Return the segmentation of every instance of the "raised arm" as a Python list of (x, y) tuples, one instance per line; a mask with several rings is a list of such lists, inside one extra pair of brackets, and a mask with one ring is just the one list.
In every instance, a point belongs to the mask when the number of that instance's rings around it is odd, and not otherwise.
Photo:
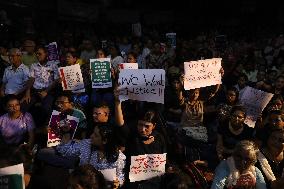
[(125, 122), (124, 123), (124, 118), (122, 110), (121, 103), (119, 99), (119, 91), (117, 87), (116, 86), (114, 90), (115, 104), (115, 121), (118, 126), (123, 126)]

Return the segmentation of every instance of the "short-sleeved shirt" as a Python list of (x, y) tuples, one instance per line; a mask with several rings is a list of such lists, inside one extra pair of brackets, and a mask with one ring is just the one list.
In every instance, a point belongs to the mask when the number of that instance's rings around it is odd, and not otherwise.
[(78, 129), (79, 128), (86, 129), (87, 127), (86, 117), (85, 115), (81, 110), (77, 109), (73, 109), (73, 114), (71, 115), (79, 119)]
[(23, 64), (22, 63), (19, 67), (14, 70), (15, 69), (11, 66), (10, 66), (5, 69), (2, 82), (5, 84), (5, 94), (13, 94), (17, 93), (22, 90), (25, 85), (26, 82), (29, 78), (29, 68)]
[(254, 136), (254, 129), (245, 124), (244, 125), (243, 131), (238, 135), (233, 134), (230, 130), (229, 127), (229, 122), (225, 122), (225, 123), (219, 126), (218, 129), (218, 134), (220, 134), (222, 136), (223, 140), (223, 146), (227, 148), (228, 149), (234, 149), (235, 145), (240, 141), (245, 140), (252, 140)]
[(34, 121), (31, 114), (26, 112), (16, 119), (11, 119), (8, 114), (8, 113), (5, 114), (0, 117), (0, 132), (3, 139), (7, 144), (20, 144), (23, 140), (25, 136), (26, 133), (34, 129), (35, 126)]
[(33, 85), (33, 88), (38, 89), (44, 89), (50, 86), (54, 80), (58, 79), (59, 78), (58, 67), (55, 63), (48, 61), (45, 65), (41, 65), (39, 62), (31, 65), (30, 72), (30, 77), (35, 78), (35, 81)]

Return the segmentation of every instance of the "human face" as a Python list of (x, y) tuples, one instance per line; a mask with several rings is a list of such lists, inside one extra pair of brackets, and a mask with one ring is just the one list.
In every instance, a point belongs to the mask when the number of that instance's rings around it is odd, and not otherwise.
[(234, 112), (233, 113), (231, 116), (231, 124), (234, 126), (242, 126), (243, 122), (244, 124), (245, 118), (245, 113), (241, 111), (238, 110)]
[(284, 122), (281, 116), (282, 115), (272, 114), (271, 114), (269, 118), (269, 122), (273, 128), (284, 128)]
[(200, 90), (198, 89), (194, 89), (191, 94), (190, 96), (192, 100), (198, 100), (200, 94)]
[(18, 67), (21, 63), (21, 55), (19, 55), (13, 52), (14, 53), (9, 54), (9, 59), (11, 63), (14, 67)]
[(60, 112), (64, 112), (69, 110), (72, 109), (72, 105), (70, 101), (69, 101), (67, 97), (61, 96), (63, 97), (58, 97), (55, 103), (57, 107)]
[(154, 131), (155, 125), (153, 123), (141, 120), (140, 121), (139, 119), (138, 124), (137, 126), (139, 135), (143, 137), (149, 137), (152, 133), (153, 129)]
[(237, 100), (236, 97), (236, 93), (233, 91), (229, 90), (226, 95), (227, 102), (230, 104), (232, 104)]
[(94, 130), (90, 137), (92, 145), (97, 146), (95, 147), (99, 147), (105, 144), (107, 142), (103, 140), (101, 135), (100, 132), (99, 128), (97, 125), (94, 129)]
[(284, 78), (281, 77), (277, 79), (275, 83), (275, 88), (278, 89), (283, 89), (284, 87)]
[(270, 149), (275, 152), (280, 152), (284, 151), (284, 134), (283, 132), (275, 131), (277, 132), (273, 132), (270, 136), (267, 142), (267, 148)]
[(282, 109), (283, 103), (280, 99), (275, 99), (271, 104), (269, 108), (271, 110), (278, 110)]
[(68, 65), (74, 65), (76, 63), (77, 59), (76, 57), (73, 57), (71, 53), (67, 53), (66, 56), (66, 61)]
[(40, 48), (40, 49), (37, 50), (36, 54), (37, 58), (40, 63), (45, 62), (47, 59), (47, 52), (46, 54), (44, 50)]
[(9, 114), (19, 113), (20, 111), (20, 103), (19, 101), (15, 99), (16, 100), (12, 100), (8, 101), (7, 106), (7, 110)]
[(136, 63), (137, 62), (133, 55), (129, 54), (127, 58), (127, 62), (130, 63)]
[(254, 162), (253, 155), (254, 152), (252, 152), (248, 150), (242, 150), (237, 154), (233, 155), (233, 157), (235, 161), (235, 167), (241, 172), (245, 171), (246, 170), (252, 165), (253, 165)]
[(105, 58), (106, 57), (103, 51), (102, 50), (98, 50), (97, 54), (97, 58)]
[(238, 79), (238, 85), (241, 87), (245, 87), (246, 81), (244, 77), (242, 77)]
[(175, 79), (172, 83), (173, 89), (176, 90), (180, 90), (182, 87), (180, 82), (176, 80)]
[(93, 121), (96, 123), (106, 123), (108, 120), (109, 112), (107, 108), (94, 108), (93, 111)]

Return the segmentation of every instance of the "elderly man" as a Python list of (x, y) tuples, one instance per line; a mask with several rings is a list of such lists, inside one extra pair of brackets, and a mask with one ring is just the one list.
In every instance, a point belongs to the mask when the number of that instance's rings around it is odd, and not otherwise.
[(21, 51), (17, 48), (13, 48), (9, 50), (9, 57), (11, 64), (11, 66), (10, 66), (5, 69), (2, 81), (1, 90), (1, 96), (3, 97), (7, 95), (11, 94), (15, 95), (19, 97), (23, 97), (23, 95), (27, 88), (26, 84), (29, 78), (29, 68), (22, 63), (21, 55)]

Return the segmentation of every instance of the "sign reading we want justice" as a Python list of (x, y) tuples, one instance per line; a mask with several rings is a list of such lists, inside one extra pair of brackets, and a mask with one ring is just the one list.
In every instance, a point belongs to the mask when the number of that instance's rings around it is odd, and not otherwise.
[(118, 81), (119, 85), (119, 90), (120, 92), (119, 99), (123, 101), (126, 100), (130, 99), (134, 100), (152, 102), (160, 103), (164, 103), (165, 76), (165, 71), (161, 69), (122, 69), (124, 70), (120, 70), (119, 79)]

